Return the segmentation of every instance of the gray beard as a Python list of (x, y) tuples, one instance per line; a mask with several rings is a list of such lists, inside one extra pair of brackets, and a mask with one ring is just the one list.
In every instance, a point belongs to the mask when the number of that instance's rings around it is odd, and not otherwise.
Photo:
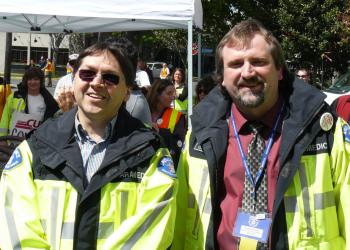
[(241, 106), (249, 108), (255, 108), (259, 106), (263, 103), (265, 99), (263, 91), (259, 93), (253, 95), (257, 98), (254, 100), (244, 100), (241, 96), (236, 99), (238, 105)]

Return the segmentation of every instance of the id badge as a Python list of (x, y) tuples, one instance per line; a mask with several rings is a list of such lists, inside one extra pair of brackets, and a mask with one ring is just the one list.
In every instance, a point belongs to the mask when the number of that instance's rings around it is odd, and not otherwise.
[(245, 212), (239, 209), (236, 220), (233, 230), (232, 235), (236, 237), (240, 237), (249, 238), (263, 243), (267, 243), (271, 224), (271, 219), (269, 214), (265, 213), (256, 213), (256, 214)]

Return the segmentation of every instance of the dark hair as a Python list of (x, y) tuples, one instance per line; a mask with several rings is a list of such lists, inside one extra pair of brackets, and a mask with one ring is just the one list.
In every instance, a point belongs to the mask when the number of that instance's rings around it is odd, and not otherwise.
[(39, 78), (40, 82), (40, 89), (41, 89), (45, 88), (44, 81), (44, 74), (42, 70), (40, 68), (36, 67), (29, 67), (25, 72), (22, 78), (22, 85), (26, 92), (27, 90), (27, 84), (28, 80), (35, 78)]
[(174, 86), (172, 82), (170, 80), (166, 79), (157, 79), (153, 84), (150, 90), (147, 95), (147, 100), (150, 107), (151, 112), (152, 112), (156, 109), (159, 102), (159, 97), (165, 89), (169, 86)]
[(223, 79), (223, 67), (224, 69), (222, 51), (224, 47), (228, 44), (235, 46), (240, 46), (243, 48), (248, 45), (255, 35), (258, 34), (262, 35), (267, 43), (270, 45), (272, 55), (276, 68), (284, 70), (286, 67), (285, 61), (282, 50), (280, 44), (273, 34), (268, 30), (258, 21), (254, 19), (250, 18), (237, 24), (225, 35), (219, 43), (216, 50), (216, 68), (217, 80), (221, 83)]
[(186, 77), (184, 69), (180, 68), (175, 68), (174, 72), (173, 70), (172, 79), (173, 83), (175, 83), (174, 76), (177, 70), (178, 71), (182, 74), (182, 83), (185, 83), (186, 79)]
[(201, 79), (197, 84), (195, 89), (196, 93), (196, 98), (195, 103), (197, 104), (199, 101), (199, 95), (202, 90), (206, 95), (216, 86), (216, 85), (215, 81), (213, 77), (214, 76), (209, 75)]
[(126, 83), (127, 86), (131, 86), (134, 82), (135, 76), (135, 68), (132, 63), (125, 49), (116, 46), (117, 44), (116, 43), (104, 42), (99, 42), (89, 47), (79, 54), (76, 64), (74, 68), (74, 75), (75, 75), (81, 65), (84, 58), (88, 56), (97, 55), (98, 55), (104, 52), (110, 52), (115, 58), (118, 62), (124, 75)]

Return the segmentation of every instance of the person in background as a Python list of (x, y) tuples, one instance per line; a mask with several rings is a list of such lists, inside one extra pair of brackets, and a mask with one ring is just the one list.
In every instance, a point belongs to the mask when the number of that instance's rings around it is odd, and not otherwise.
[[(33, 68), (29, 68), (24, 74), (22, 79), (22, 83), (18, 85), (18, 90), (9, 95), (6, 100), (5, 107), (4, 107), (0, 122), (0, 136), (12, 135), (10, 133), (15, 124), (13, 119), (16, 112), (32, 115), (39, 118), (42, 122), (53, 116), (59, 109), (58, 105), (50, 93), (45, 87), (44, 82), (44, 75), (41, 69), (35, 67)], [(28, 126), (28, 124), (23, 126)]]
[(153, 74), (151, 70), (147, 65), (142, 59), (138, 59), (138, 66), (140, 70), (142, 70), (146, 72), (149, 78), (150, 83), (152, 86), (154, 79)]
[(306, 83), (310, 83), (310, 75), (308, 70), (304, 68), (302, 68), (298, 70), (296, 76), (300, 79), (304, 80)]
[(45, 60), (44, 56), (41, 56), (39, 62), (39, 68), (42, 69), (44, 68), (46, 64), (46, 60)]
[(186, 133), (187, 127), (185, 116), (182, 113), (171, 107), (175, 97), (175, 88), (171, 81), (167, 79), (159, 79), (154, 82), (148, 94), (147, 98), (151, 112), (152, 121), (152, 125), (155, 130), (162, 136), (174, 160), (175, 166), (176, 166), (179, 158), (180, 152), (182, 148), (184, 139)]
[(175, 68), (174, 72), (172, 76), (172, 81), (175, 87), (176, 91), (175, 105), (175, 109), (179, 111), (184, 114), (187, 114), (188, 106), (188, 88), (186, 84), (186, 82), (185, 71), (181, 68)]
[(325, 247), (329, 249), (350, 249), (350, 206), (349, 202), (350, 164), (350, 126), (341, 119), (333, 115), (322, 92), (296, 78), (287, 69), (281, 47), (277, 39), (259, 22), (253, 19), (248, 19), (235, 25), (220, 41), (216, 50), (216, 69), (218, 85), (195, 108), (191, 118), (192, 130), (188, 133), (177, 170), (179, 184), (176, 229), (172, 249), (321, 249)]
[(195, 89), (196, 93), (195, 105), (196, 105), (206, 97), (209, 93), (216, 85), (215, 81), (213, 76), (209, 75), (201, 79), (197, 84)]
[(349, 124), (350, 122), (350, 95), (343, 95), (341, 96), (340, 96), (336, 99), (335, 99), (331, 105), (331, 107), (334, 113), (341, 117)]
[(50, 58), (47, 58), (46, 64), (43, 69), (45, 73), (45, 79), (47, 79), (46, 86), (48, 87), (52, 87), (52, 77), (53, 67), (52, 62)]
[(74, 71), (74, 96), (78, 106), (56, 118), (46, 122), (16, 149), (3, 171), (0, 183), (0, 249), (14, 249), (18, 247), (25, 249), (141, 249), (148, 245), (155, 249), (167, 249), (172, 243), (176, 207), (175, 198), (177, 191), (177, 181), (173, 163), (168, 150), (162, 146), (159, 135), (129, 114), (122, 105), (126, 95), (128, 86), (134, 84), (135, 70), (125, 51), (114, 46), (110, 43), (98, 43), (84, 50), (77, 59), (77, 65)]
[(76, 53), (74, 53), (68, 56), (68, 61), (66, 67), (66, 74), (70, 74), (73, 73), (74, 67), (77, 59), (79, 55)]
[(139, 88), (137, 84), (133, 84), (128, 90), (128, 94), (126, 98), (126, 110), (134, 117), (138, 119), (150, 127), (152, 126), (151, 115), (150, 109), (147, 100), (144, 95), (140, 88)]
[(162, 70), (161, 68), (160, 75), (160, 79), (165, 79), (169, 77), (170, 76), (170, 72), (169, 68), (168, 68), (166, 63), (163, 63)]
[(25, 70), (26, 70), (33, 67), (37, 67), (37, 66), (34, 61), (35, 60), (31, 59), (28, 65), (25, 66)]
[[(68, 105), (65, 105), (65, 100), (69, 100), (73, 103), (74, 103), (73, 98), (69, 98), (74, 96), (73, 95), (73, 71), (70, 72), (72, 73), (68, 73), (64, 76), (59, 79), (56, 86), (55, 91), (53, 96), (59, 105), (61, 110), (63, 111), (67, 111), (70, 109), (64, 108)], [(69, 67), (73, 69), (75, 65), (78, 58), (79, 54), (73, 54), (69, 55), (68, 60)]]
[(0, 119), (1, 119), (3, 111), (6, 101), (7, 97), (12, 93), (11, 86), (11, 85), (6, 82), (3, 77), (0, 77)]
[(142, 91), (142, 92), (146, 94), (151, 86), (150, 80), (148, 75), (146, 71), (141, 68), (143, 68), (143, 64), (142, 61), (138, 60), (137, 65), (136, 76), (135, 81), (138, 86)]

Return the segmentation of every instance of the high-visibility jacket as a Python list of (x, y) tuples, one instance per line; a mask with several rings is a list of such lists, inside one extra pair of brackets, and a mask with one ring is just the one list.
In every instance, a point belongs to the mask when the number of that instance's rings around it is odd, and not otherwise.
[(0, 119), (1, 119), (3, 111), (6, 101), (7, 97), (12, 93), (11, 86), (10, 84), (6, 84), (2, 81), (1, 83), (0, 81)]
[(177, 87), (176, 90), (176, 94), (177, 98), (175, 100), (175, 104), (174, 108), (184, 114), (187, 114), (188, 110), (188, 89), (186, 85), (182, 85), (181, 87)]
[(137, 120), (129, 115), (126, 110), (119, 110), (118, 119), (102, 164), (87, 184), (80, 151), (73, 134), (76, 108), (56, 119), (46, 122), (26, 141), (17, 148), (4, 170), (0, 183), (0, 246), (1, 250), (15, 249), (144, 249), (148, 247), (155, 249), (167, 249), (172, 243), (175, 218), (175, 198), (177, 190), (177, 182), (173, 164), (168, 151), (160, 146), (158, 135), (146, 128)]
[(159, 129), (160, 128), (169, 129), (171, 133), (173, 133), (176, 125), (179, 121), (181, 117), (182, 113), (176, 110), (177, 109), (167, 108), (163, 113), (162, 117), (157, 121)]
[(167, 108), (163, 113), (160, 119), (156, 120), (159, 128), (159, 133), (162, 137), (166, 146), (169, 149), (173, 159), (176, 167), (178, 161), (183, 144), (187, 129), (185, 116), (180, 112), (175, 109)]
[[(294, 83), (286, 82), (279, 83), (290, 90), (281, 93), (286, 103), (286, 109), (283, 120), (279, 160), (280, 164), (280, 172), (276, 186), (276, 192), (272, 213), (272, 224), (270, 232), (270, 249), (350, 249), (350, 205), (349, 201), (350, 193), (350, 127), (345, 121), (333, 115), (334, 123), (327, 119), (325, 114), (331, 115), (329, 107), (324, 101), (325, 95), (297, 79)], [(223, 180), (228, 138), (228, 123), (226, 119), (230, 115), (231, 103), (217, 86), (202, 102), (197, 105), (191, 118), (193, 130), (188, 132), (185, 142), (185, 148), (181, 155), (177, 171), (179, 182), (179, 188), (177, 200), (177, 212), (182, 215), (177, 217), (173, 249), (218, 249), (216, 237), (221, 220), (221, 212), (220, 205), (226, 193)]]
[(178, 99), (175, 99), (175, 106), (174, 108), (184, 114), (187, 114), (188, 110), (188, 99), (186, 99), (182, 101)]
[(45, 73), (52, 73), (53, 69), (53, 67), (52, 62), (48, 61), (47, 62), (47, 63), (44, 69), (45, 69)]
[[(12, 114), (16, 111), (26, 113), (28, 113), (27, 100), (27, 94), (25, 90), (19, 90), (13, 93), (12, 93), (7, 97), (6, 102), (0, 122), (0, 136), (5, 136), (9, 134), (10, 130), (13, 126)], [(46, 108), (44, 116), (44, 121), (55, 114), (59, 109), (57, 102), (54, 99), (47, 89), (44, 88), (40, 91), (44, 99), (45, 105), (46, 103)]]

